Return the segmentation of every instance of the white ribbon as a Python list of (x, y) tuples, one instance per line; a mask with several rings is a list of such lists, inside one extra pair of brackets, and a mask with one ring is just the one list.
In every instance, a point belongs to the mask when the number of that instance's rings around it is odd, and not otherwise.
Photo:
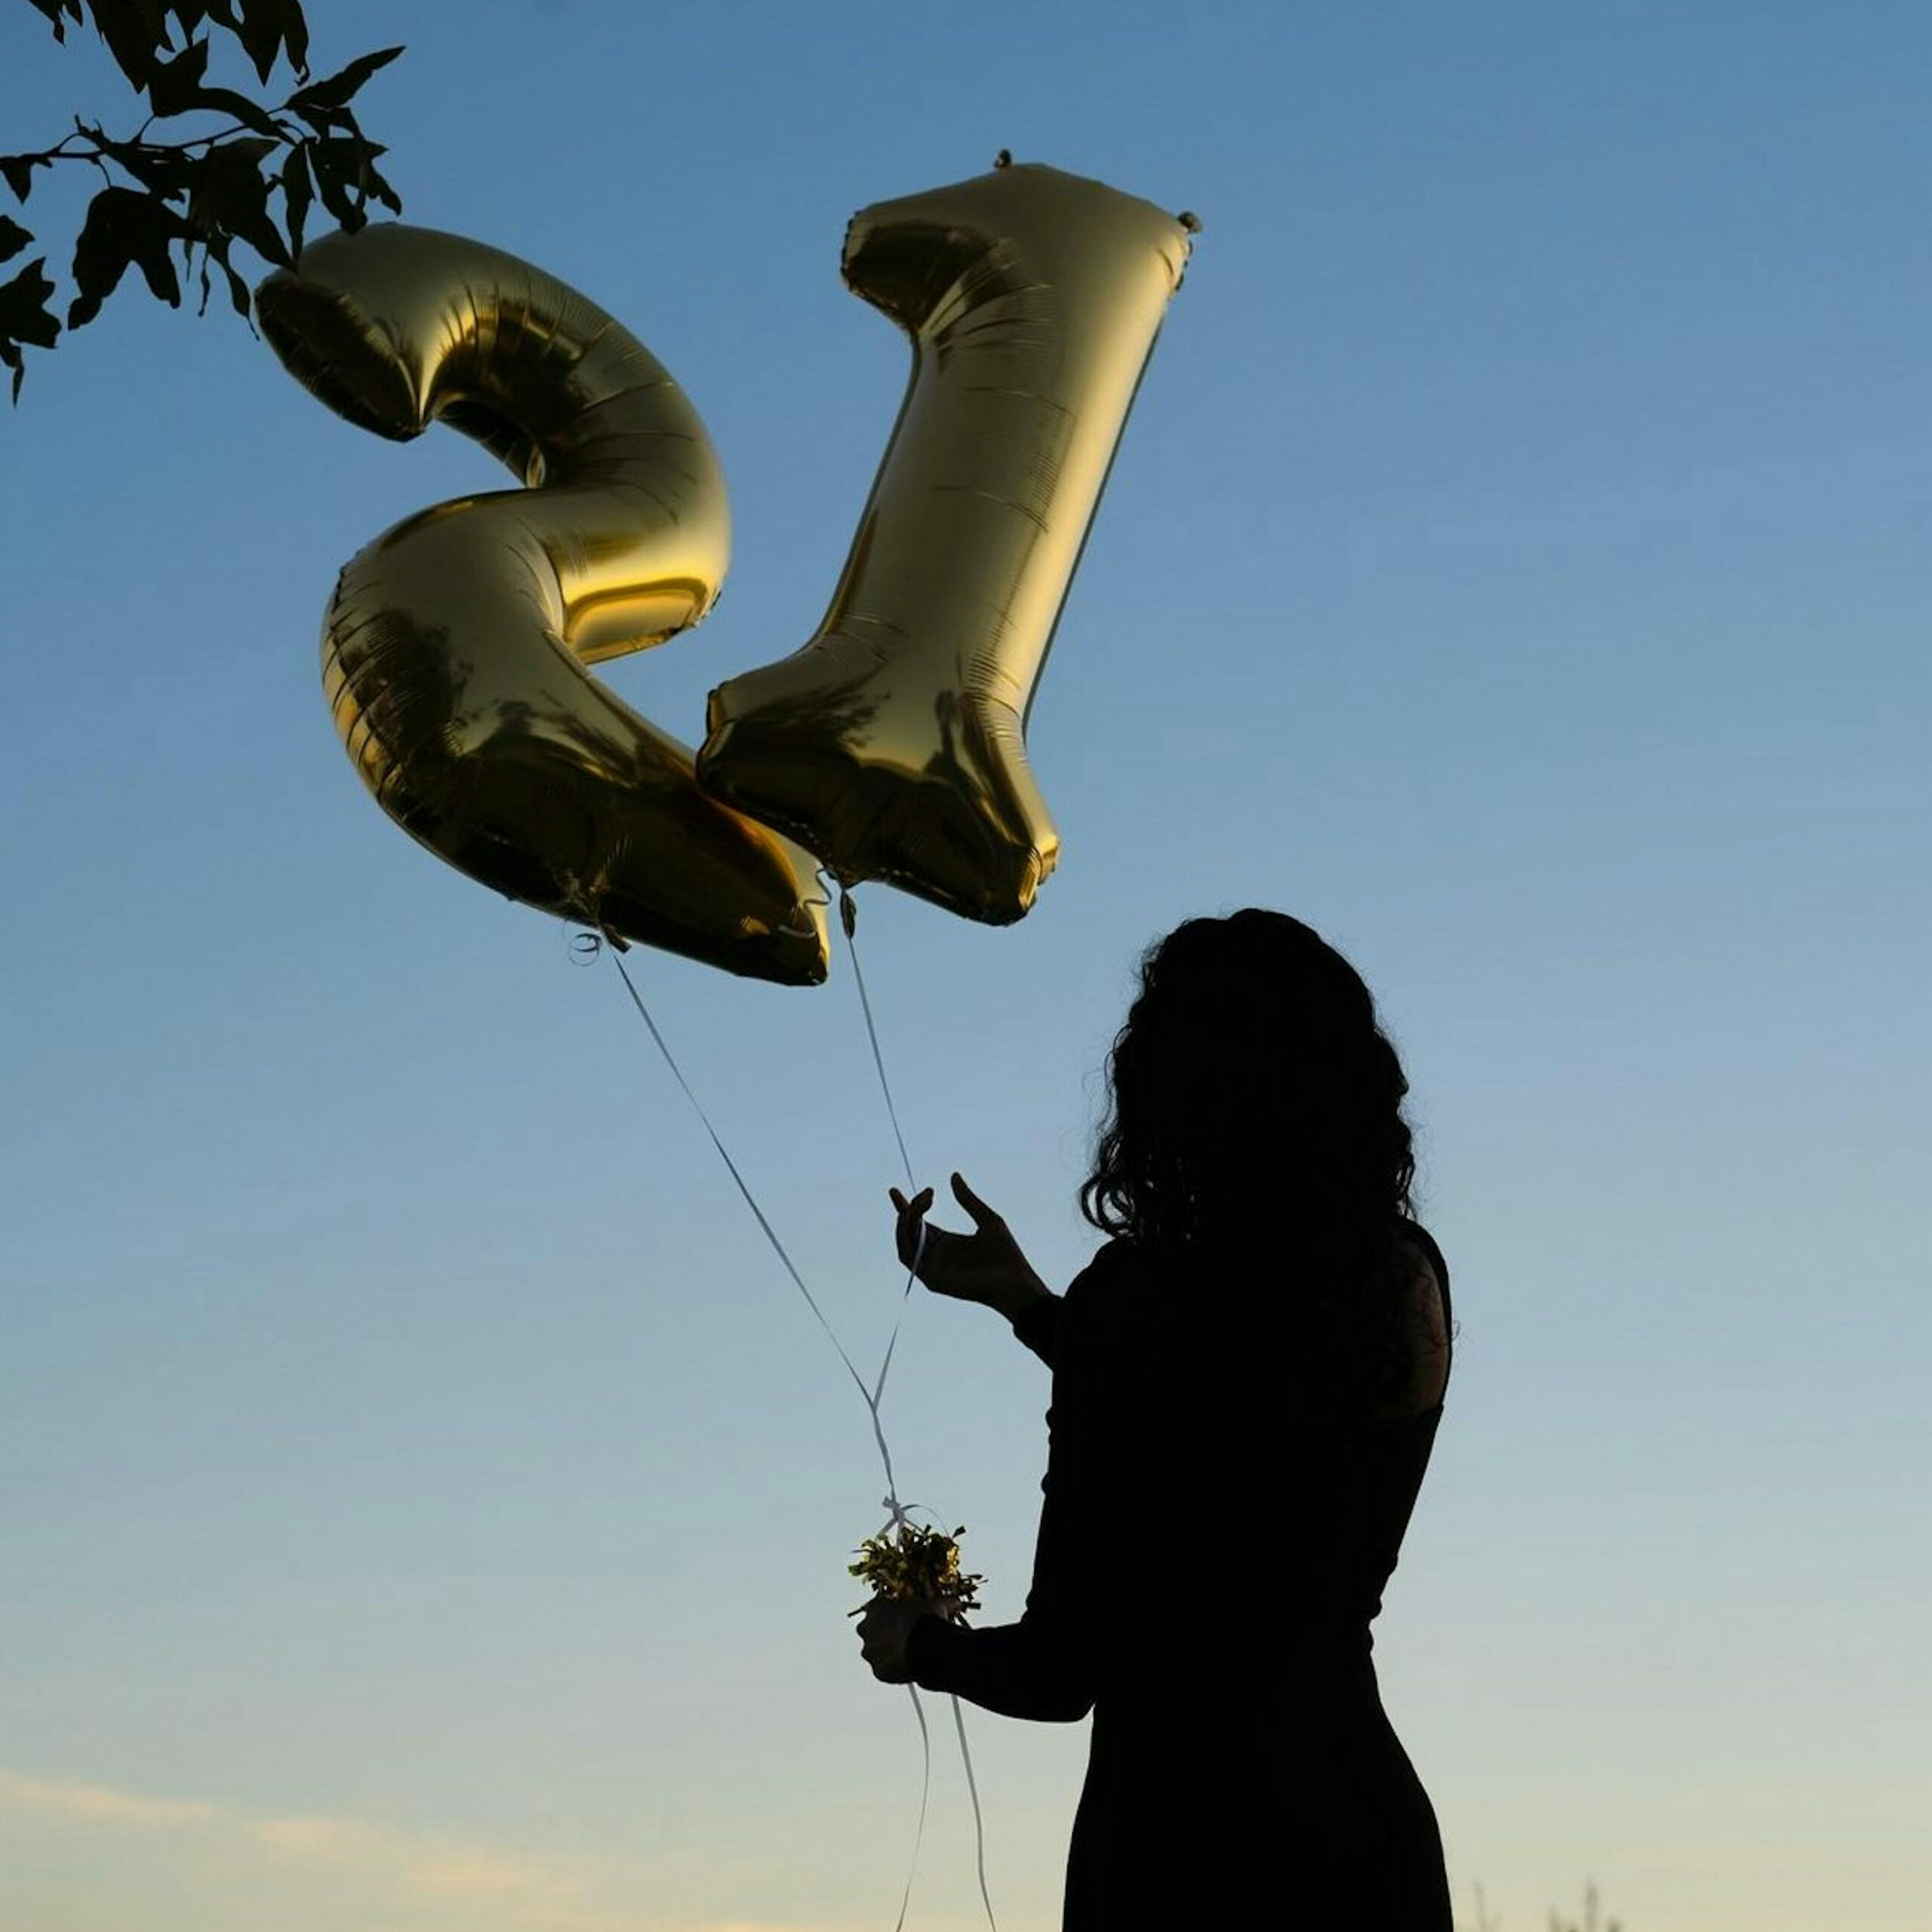
[[(869, 1389), (742, 1174), (661, 1033), (624, 964), (623, 941), (597, 921), (601, 936), (611, 943), (611, 955), (629, 998), (666, 1064), (692, 1108), (764, 1237), (831, 1343), (866, 1403), (888, 1483), (882, 1504), (889, 1513), (879, 1534), (915, 1526), (897, 1497), (895, 1475), (880, 1413), (881, 1401), (909, 1296), (927, 1247), (928, 1226), (922, 1218), (900, 1305), (877, 1379)], [(855, 940), (856, 907), (841, 889), (841, 909), (875, 1065), (909, 1186), (917, 1186), (887, 1079), (869, 999), (860, 973)], [(930, 1791), (931, 1737), (916, 1685), (907, 1684), (921, 1735), (923, 1760), (921, 1795), (912, 1862), (894, 1932), (903, 1932), (921, 1844)], [(990, 1925), (997, 1931), (986, 1879), (983, 1821), (959, 1700), (950, 1698), (975, 1820), (977, 1863), (980, 1888)]]

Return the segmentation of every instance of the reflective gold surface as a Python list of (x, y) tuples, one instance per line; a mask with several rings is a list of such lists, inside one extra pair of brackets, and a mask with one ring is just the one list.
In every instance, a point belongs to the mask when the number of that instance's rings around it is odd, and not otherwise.
[(698, 774), (707, 791), (809, 844), (847, 881), (881, 878), (975, 918), (1000, 924), (1020, 918), (1057, 857), (1058, 836), (1026, 759), (1025, 718), (1137, 384), (1189, 251), (1187, 228), (1151, 204), (1048, 168), (1026, 165), (862, 211), (850, 226), (843, 260), (848, 285), (909, 332), (915, 353), (910, 386), (827, 615), (816, 636), (787, 660), (729, 680), (713, 693)]
[(324, 682), (344, 745), (369, 789), (396, 823), (452, 865), (515, 900), (736, 972), (788, 983), (817, 983), (826, 976), (826, 928), (810, 857), (698, 789), (691, 752), (589, 676), (584, 666), (660, 642), (701, 619), (715, 601), (729, 560), (729, 514), (721, 469), (698, 416), (667, 372), (634, 337), (583, 296), (523, 261), (475, 242), (398, 223), (322, 238), (257, 291), (260, 325), (284, 364), (325, 404), (358, 425), (400, 441), (440, 420), (483, 443), (530, 486), (439, 503), (386, 531), (346, 565), (325, 617)]

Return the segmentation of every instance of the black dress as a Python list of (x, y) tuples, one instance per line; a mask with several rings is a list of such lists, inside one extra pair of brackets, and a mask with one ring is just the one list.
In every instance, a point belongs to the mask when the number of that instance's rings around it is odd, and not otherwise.
[[(1035, 1303), (1014, 1327), (1054, 1370), (1049, 1457), (1032, 1587), (1019, 1623), (977, 1629), (924, 1618), (914, 1626), (907, 1656), (915, 1681), (1014, 1718), (1072, 1722), (1093, 1712), (1089, 1767), (1069, 1848), (1064, 1932), (1235, 1925), (1323, 1932), (1451, 1932), (1443, 1852), (1432, 1807), (1380, 1704), (1370, 1635), (1429, 1458), (1442, 1408), (1347, 1426), (1300, 1424), (1284, 1415), (1264, 1349), (1245, 1340), (1210, 1287), (1167, 1278), (1130, 1244), (1115, 1241), (1058, 1297)], [(1437, 1272), (1448, 1329), (1447, 1272), (1432, 1239), (1416, 1229), (1411, 1236)]]

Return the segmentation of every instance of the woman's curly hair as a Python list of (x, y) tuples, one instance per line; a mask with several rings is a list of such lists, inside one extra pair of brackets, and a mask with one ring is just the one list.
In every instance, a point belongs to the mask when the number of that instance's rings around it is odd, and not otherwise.
[(1398, 1225), (1409, 1216), (1414, 1164), (1411, 1130), (1401, 1109), (1407, 1085), (1367, 987), (1350, 964), (1307, 925), (1280, 912), (1250, 908), (1223, 918), (1189, 919), (1150, 949), (1142, 961), (1139, 991), (1107, 1059), (1110, 1104), (1080, 1203), (1091, 1224), (1164, 1257), (1230, 1271), (1275, 1311), (1281, 1331), (1276, 1366), (1316, 1411), (1358, 1412), (1392, 1387), (1405, 1368), (1395, 1260)]

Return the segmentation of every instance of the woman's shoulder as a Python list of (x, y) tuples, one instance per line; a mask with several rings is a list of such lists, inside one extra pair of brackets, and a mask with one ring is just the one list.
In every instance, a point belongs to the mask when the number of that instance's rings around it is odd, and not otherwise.
[(1172, 1294), (1177, 1275), (1176, 1266), (1130, 1236), (1112, 1236), (1097, 1250), (1069, 1286), (1066, 1294), (1069, 1303), (1120, 1312), (1158, 1302)]
[(1169, 1275), (1139, 1243), (1118, 1236), (1103, 1244), (1066, 1290), (1063, 1334), (1081, 1352), (1106, 1353), (1135, 1348), (1158, 1340), (1171, 1318), (1173, 1301)]
[(1446, 1295), (1450, 1276), (1447, 1265), (1441, 1248), (1429, 1231), (1418, 1221), (1407, 1217), (1398, 1217), (1396, 1225), (1398, 1247), (1407, 1248), (1422, 1258)]
[(1140, 1244), (1126, 1235), (1115, 1235), (1104, 1241), (1072, 1279), (1065, 1292), (1069, 1302), (1088, 1300), (1127, 1284), (1140, 1281), (1148, 1272), (1146, 1254)]
[(1406, 1354), (1411, 1368), (1403, 1400), (1405, 1406), (1416, 1409), (1432, 1409), (1442, 1401), (1448, 1377), (1453, 1349), (1453, 1325), (1447, 1265), (1435, 1238), (1420, 1223), (1405, 1218), (1398, 1224), (1398, 1250), (1406, 1327)]

